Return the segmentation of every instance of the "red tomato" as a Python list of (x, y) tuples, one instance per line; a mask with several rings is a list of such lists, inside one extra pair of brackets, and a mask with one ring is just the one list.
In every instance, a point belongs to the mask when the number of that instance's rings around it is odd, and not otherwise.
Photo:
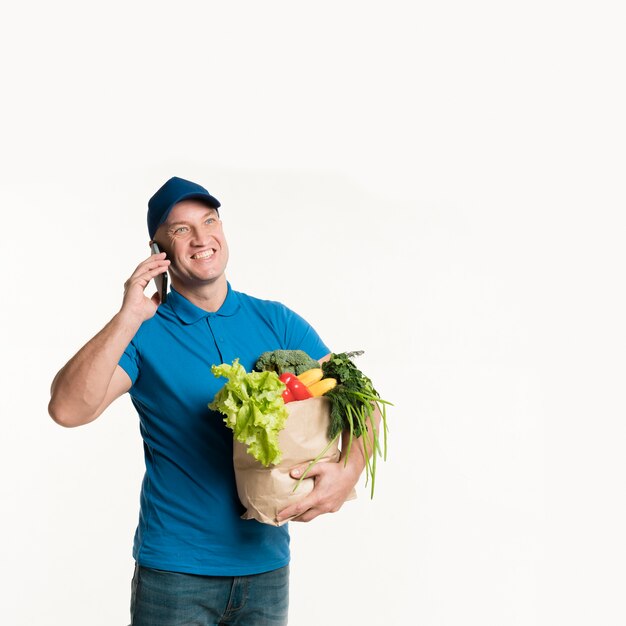
[(308, 388), (296, 377), (295, 377), (287, 384), (294, 397), (298, 401), (307, 399), (312, 397), (312, 395)]
[(289, 373), (283, 373), (278, 378), (285, 384), (292, 395), (292, 400), (304, 400), (312, 397), (312, 395), (307, 387), (298, 379), (296, 375)]
[(289, 402), (295, 401), (295, 398), (289, 386), (290, 381), (294, 378), (294, 375), (290, 373), (284, 373), (279, 376), (279, 380), (284, 383), (286, 387), (282, 394), (283, 400), (285, 404)]
[(286, 372), (280, 375), (279, 378), (282, 382), (288, 386), (289, 386), (290, 381), (296, 376), (294, 374)]
[(284, 391), (282, 393), (283, 400), (285, 404), (294, 401), (295, 399), (293, 394), (289, 387), (286, 387)]

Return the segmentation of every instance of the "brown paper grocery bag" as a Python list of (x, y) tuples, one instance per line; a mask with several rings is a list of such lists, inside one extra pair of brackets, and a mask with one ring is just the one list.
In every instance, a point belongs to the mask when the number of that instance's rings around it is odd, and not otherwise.
[[(313, 479), (304, 478), (294, 493), (293, 489), (298, 482), (289, 475), (290, 470), (295, 466), (312, 461), (325, 449), (329, 442), (327, 435), (330, 417), (330, 401), (322, 396), (302, 401), (288, 403), (286, 407), (289, 414), (285, 427), (279, 434), (279, 443), (283, 458), (279, 464), (265, 467), (247, 452), (247, 446), (235, 440), (233, 456), (237, 489), (240, 501), (246, 509), (242, 519), (255, 519), (260, 522), (278, 526), (288, 520), (278, 523), (276, 519), (279, 512), (307, 496), (313, 489)], [(319, 462), (337, 462), (341, 453), (336, 440), (329, 448)], [(357, 497), (354, 489), (348, 499)]]

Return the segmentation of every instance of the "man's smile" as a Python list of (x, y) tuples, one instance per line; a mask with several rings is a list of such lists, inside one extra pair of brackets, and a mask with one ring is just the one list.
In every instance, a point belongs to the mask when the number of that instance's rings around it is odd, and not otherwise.
[(191, 256), (191, 258), (197, 260), (202, 259), (206, 259), (212, 257), (215, 251), (214, 249), (210, 249), (201, 252), (195, 253), (195, 254)]

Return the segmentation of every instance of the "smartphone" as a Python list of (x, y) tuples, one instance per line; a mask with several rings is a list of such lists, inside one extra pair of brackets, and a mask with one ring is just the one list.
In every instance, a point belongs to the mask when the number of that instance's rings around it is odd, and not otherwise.
[[(157, 275), (154, 279), (160, 298), (161, 304), (165, 303), (167, 299), (168, 281), (168, 275), (167, 270), (161, 274)], [(151, 249), (153, 254), (159, 254), (161, 251), (157, 243), (153, 242), (151, 244)]]

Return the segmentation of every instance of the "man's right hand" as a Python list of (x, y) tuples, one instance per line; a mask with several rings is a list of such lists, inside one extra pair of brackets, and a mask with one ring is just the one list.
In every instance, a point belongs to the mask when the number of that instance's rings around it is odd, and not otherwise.
[(143, 322), (154, 316), (160, 302), (158, 292), (149, 298), (143, 292), (154, 277), (168, 268), (170, 261), (165, 259), (165, 253), (151, 255), (138, 266), (125, 284), (125, 291), (121, 309), (103, 329), (77, 352), (59, 372), (52, 383), (51, 398), (48, 409), (54, 420), (64, 426), (71, 427), (89, 423), (95, 419), (118, 397), (130, 389), (132, 383), (128, 375), (118, 364), (124, 351)]
[(165, 258), (165, 252), (152, 255), (137, 266), (133, 273), (124, 285), (124, 296), (120, 313), (124, 313), (134, 317), (142, 322), (154, 316), (160, 302), (160, 295), (156, 291), (151, 297), (147, 297), (144, 292), (150, 282), (158, 275), (166, 271), (170, 264), (169, 260)]

